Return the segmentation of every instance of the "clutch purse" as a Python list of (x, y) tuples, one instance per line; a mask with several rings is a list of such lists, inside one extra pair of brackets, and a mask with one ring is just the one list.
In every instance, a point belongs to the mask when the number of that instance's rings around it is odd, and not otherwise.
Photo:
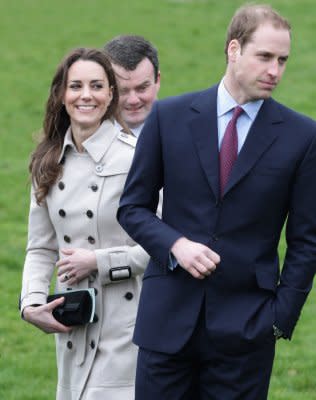
[(55, 319), (63, 325), (68, 326), (82, 325), (93, 322), (94, 317), (95, 313), (95, 293), (93, 288), (85, 289), (71, 290), (64, 292), (52, 294), (47, 297), (47, 303), (63, 296), (65, 299), (63, 303), (55, 308), (52, 313)]

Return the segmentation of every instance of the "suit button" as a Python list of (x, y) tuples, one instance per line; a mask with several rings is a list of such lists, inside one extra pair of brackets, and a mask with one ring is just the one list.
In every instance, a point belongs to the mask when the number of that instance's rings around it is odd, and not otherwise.
[(92, 349), (96, 348), (95, 347), (95, 342), (93, 339), (90, 343), (91, 350)]
[(65, 187), (65, 185), (61, 180), (58, 184), (58, 188), (61, 190), (63, 190)]
[(68, 349), (72, 349), (73, 345), (71, 341), (67, 341), (67, 347)]
[(219, 238), (215, 233), (212, 237), (213, 241), (218, 241), (219, 239)]
[(94, 192), (96, 192), (98, 189), (98, 185), (96, 184), (92, 184), (91, 186), (91, 190)]
[(70, 243), (71, 242), (71, 238), (67, 235), (64, 235), (64, 240), (66, 243)]
[(59, 210), (59, 214), (61, 217), (65, 217), (66, 216), (66, 212), (62, 209)]
[(93, 216), (93, 212), (91, 210), (87, 210), (86, 214), (88, 218), (92, 218)]
[(88, 242), (91, 244), (95, 244), (95, 239), (91, 236), (88, 237)]
[(97, 173), (101, 173), (103, 170), (103, 165), (100, 164), (96, 166), (95, 169)]
[(133, 293), (129, 292), (127, 292), (124, 297), (125, 297), (125, 299), (129, 301), (133, 299)]

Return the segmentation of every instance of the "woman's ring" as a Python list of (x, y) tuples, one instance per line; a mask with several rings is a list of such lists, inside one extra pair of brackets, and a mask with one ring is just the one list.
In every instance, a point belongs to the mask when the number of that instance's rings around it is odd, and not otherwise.
[(64, 276), (64, 280), (66, 281), (69, 280), (69, 277), (66, 273)]

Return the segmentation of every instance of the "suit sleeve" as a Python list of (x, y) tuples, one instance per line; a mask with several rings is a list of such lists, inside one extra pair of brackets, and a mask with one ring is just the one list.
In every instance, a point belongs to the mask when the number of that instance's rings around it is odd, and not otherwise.
[(21, 303), (21, 313), (26, 306), (34, 304), (45, 304), (51, 281), (58, 255), (58, 248), (55, 230), (50, 219), (47, 207), (45, 202), (39, 206), (36, 202), (34, 194), (34, 190), (32, 187), (28, 227), (28, 239), (26, 256), (24, 266), (22, 282)]
[(316, 175), (316, 140), (314, 139), (310, 145), (303, 160), (297, 170), (290, 200), (288, 218), (286, 228), (286, 235), (287, 249), (277, 292), (276, 303), (276, 324), (283, 332), (287, 338), (291, 338), (292, 333), (300, 315), (301, 310), (312, 287), (316, 264), (316, 187), (314, 183)]
[(134, 159), (129, 173), (127, 179), (117, 215), (119, 222), (129, 235), (147, 251), (154, 261), (164, 268), (168, 267), (169, 259), (169, 251), (175, 241), (182, 235), (170, 226), (163, 222), (163, 212), (162, 219), (157, 217), (156, 212), (160, 190), (163, 186), (164, 182), (163, 145), (161, 138), (159, 115), (158, 102), (153, 107), (152, 111), (147, 119), (137, 144)]

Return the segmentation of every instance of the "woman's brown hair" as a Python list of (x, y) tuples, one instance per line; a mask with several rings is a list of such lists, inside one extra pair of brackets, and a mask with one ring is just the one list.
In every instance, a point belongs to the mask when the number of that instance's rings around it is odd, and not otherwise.
[(63, 60), (58, 67), (51, 83), (50, 92), (47, 102), (43, 126), (43, 135), (40, 142), (31, 157), (29, 168), (31, 175), (32, 182), (35, 187), (35, 199), (39, 205), (46, 197), (51, 187), (62, 173), (62, 164), (58, 160), (62, 150), (65, 134), (70, 124), (70, 119), (63, 104), (63, 99), (66, 88), (69, 68), (78, 60), (93, 61), (97, 63), (103, 67), (113, 92), (113, 98), (102, 120), (116, 118), (121, 122), (120, 118), (117, 114), (118, 104), (118, 91), (114, 72), (109, 59), (102, 50), (83, 48), (77, 48), (70, 52)]

